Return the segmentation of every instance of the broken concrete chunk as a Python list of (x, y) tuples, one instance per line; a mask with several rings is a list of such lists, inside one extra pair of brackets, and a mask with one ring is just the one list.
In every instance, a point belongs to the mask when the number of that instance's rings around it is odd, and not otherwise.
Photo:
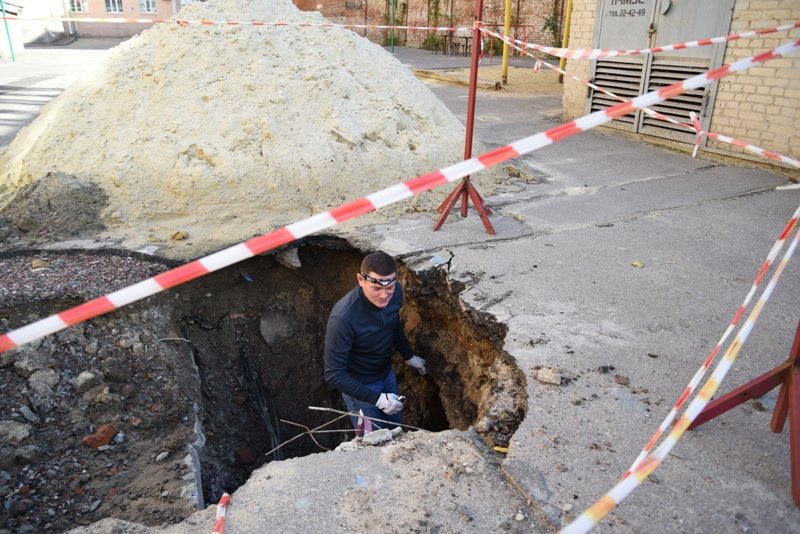
[(52, 369), (46, 369), (40, 370), (34, 372), (28, 379), (31, 384), (38, 383), (53, 387), (57, 385), (59, 381), (59, 376), (57, 372)]
[(15, 445), (20, 443), (26, 439), (31, 435), (31, 425), (9, 420), (0, 421), (0, 444), (10, 444)]
[(44, 457), (44, 453), (42, 449), (35, 445), (26, 445), (19, 448), (15, 451), (15, 456), (16, 460), (24, 464), (37, 464), (41, 462)]
[(288, 268), (293, 269), (297, 269), (301, 267), (301, 262), (296, 248), (292, 248), (290, 249), (282, 250), (275, 255), (275, 259), (282, 265)]
[(560, 373), (557, 369), (549, 368), (541, 368), (537, 373), (536, 377), (540, 382), (552, 384), (557, 385), (561, 385), (561, 377)]
[(77, 393), (81, 394), (96, 386), (100, 383), (100, 378), (96, 375), (88, 371), (84, 371), (79, 374), (73, 382), (73, 387)]
[(393, 435), (391, 430), (383, 428), (366, 434), (362, 439), (366, 443), (370, 445), (378, 445), (385, 442), (392, 440)]
[(36, 381), (29, 381), (29, 392), (27, 396), (32, 406), (37, 412), (46, 414), (52, 411), (55, 406), (55, 395), (51, 386), (44, 382)]
[(16, 373), (20, 376), (29, 378), (35, 371), (47, 369), (56, 364), (53, 359), (49, 354), (29, 351), (18, 354), (14, 365)]
[(9, 366), (15, 362), (16, 358), (16, 353), (14, 350), (10, 350), (0, 354), (0, 368), (3, 368)]
[(352, 452), (358, 450), (359, 448), (358, 444), (354, 441), (345, 441), (336, 447), (336, 451), (348, 452)]

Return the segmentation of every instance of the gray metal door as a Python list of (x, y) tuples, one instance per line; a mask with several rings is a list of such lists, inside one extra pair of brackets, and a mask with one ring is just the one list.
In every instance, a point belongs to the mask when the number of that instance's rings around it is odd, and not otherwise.
[[(616, 49), (647, 48), (725, 35), (729, 32), (734, 0), (681, 1), (677, 0), (598, 0), (593, 43), (594, 48)], [(722, 65), (725, 44), (720, 44), (649, 55), (606, 59), (593, 62), (593, 83), (626, 99), (652, 91)], [(698, 115), (704, 130), (709, 125), (717, 86), (716, 82), (705, 88), (691, 91), (654, 107), (656, 111), (681, 122), (690, 123), (689, 113), (693, 111)], [(692, 142), (695, 136), (680, 127), (638, 111), (614, 121), (613, 127), (681, 141)], [(588, 101), (588, 110), (595, 111), (620, 103), (617, 99), (591, 89)]]

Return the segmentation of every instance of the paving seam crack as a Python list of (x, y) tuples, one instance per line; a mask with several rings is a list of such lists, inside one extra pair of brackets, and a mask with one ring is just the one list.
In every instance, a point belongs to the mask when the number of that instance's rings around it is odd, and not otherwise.
[(559, 527), (552, 522), (533, 498), (527, 492), (521, 482), (517, 480), (515, 476), (503, 465), (501, 465), (500, 470), (503, 475), (510, 484), (518, 491), (525, 501), (532, 515), (535, 516), (540, 525), (545, 525), (548, 530), (555, 532), (559, 530)]

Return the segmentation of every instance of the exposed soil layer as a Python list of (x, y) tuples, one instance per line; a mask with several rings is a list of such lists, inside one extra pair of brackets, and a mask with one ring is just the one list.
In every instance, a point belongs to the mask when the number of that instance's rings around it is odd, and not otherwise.
[(97, 185), (60, 172), (51, 171), (39, 180), (21, 188), (12, 202), (0, 213), (0, 241), (6, 240), (10, 248), (21, 242), (49, 242), (93, 235), (105, 229), (105, 225), (100, 221), (100, 213), (107, 204), (107, 195)]
[[(263, 463), (331, 449), (354, 436), (349, 424), (335, 413), (309, 410), (309, 405), (344, 410), (340, 395), (326, 387), (322, 379), (324, 330), (330, 308), (352, 286), (363, 254), (338, 239), (318, 238), (275, 255), (256, 257), (110, 315), (83, 323), (33, 344), (2, 355), (0, 374), (0, 424), (25, 433), (0, 432), (0, 497), (4, 498), (3, 524), (14, 531), (60, 531), (109, 516), (154, 526), (181, 521), (199, 506), (217, 501), (224, 491), (233, 492)], [(400, 277), (407, 295), (402, 317), (412, 346), (427, 359), (429, 375), (422, 377), (407, 371), (398, 355), (395, 366), (401, 390), (409, 399), (404, 414), (406, 423), (433, 431), (474, 427), (489, 445), (505, 446), (527, 411), (524, 376), (500, 349), (506, 328), (464, 306), (457, 296), (462, 288), (449, 282), (442, 268), (415, 273), (401, 266)], [(0, 295), (0, 312), (4, 329), (14, 328), (107, 290), (102, 281), (114, 278), (114, 289), (168, 268), (162, 261), (135, 255), (35, 253), (0, 259), (0, 273), (10, 278)], [(91, 447), (81, 440), (106, 423), (115, 426), (110, 443)], [(312, 439), (306, 430), (330, 423), (324, 432)], [(65, 283), (60, 271), (87, 284)]]
[[(194, 441), (194, 402), (198, 397), (198, 386), (188, 350), (159, 340), (174, 335), (172, 320), (173, 297), (165, 295), (106, 317), (92, 320), (0, 356), (0, 425), (20, 430), (15, 436), (4, 433), (0, 437), (0, 494), (3, 500), (0, 524), (14, 532), (58, 532), (108, 516), (159, 524), (178, 521), (194, 510), (193, 485), (187, 446)], [(65, 300), (53, 300), (0, 310), (4, 326), (15, 326), (77, 302)], [(94, 433), (111, 424), (105, 439)], [(95, 441), (88, 445), (90, 435)]]

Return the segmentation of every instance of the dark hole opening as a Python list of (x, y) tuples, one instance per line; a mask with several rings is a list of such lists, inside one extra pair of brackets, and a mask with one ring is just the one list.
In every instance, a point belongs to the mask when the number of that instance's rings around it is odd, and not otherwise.
[[(355, 437), (347, 417), (323, 428), (328, 432), (291, 439), (338, 417), (338, 413), (309, 410), (310, 405), (345, 410), (340, 394), (328, 388), (323, 381), (323, 354), (325, 329), (329, 312), (337, 300), (354, 286), (363, 253), (332, 238), (322, 238), (271, 256), (257, 257), (198, 281), (182, 297), (182, 336), (191, 340), (201, 380), (204, 409), (203, 427), (209, 437), (201, 454), (204, 497), (210, 503), (244, 483), (252, 470), (269, 461), (321, 452)], [(487, 407), (498, 394), (492, 384), (501, 363), (496, 346), (505, 334), (505, 328), (491, 321), (491, 329), (481, 330), (458, 303), (458, 288), (449, 287), (442, 271), (413, 276), (400, 262), (399, 275), (406, 294), (402, 316), (412, 347), (428, 359), (429, 375), (419, 376), (404, 365), (397, 354), (394, 365), (401, 392), (408, 396), (403, 423), (435, 432), (451, 428), (467, 429), (482, 415), (481, 428), (495, 442), (506, 443), (527, 408), (522, 400), (512, 401), (518, 405), (498, 415)], [(511, 373), (515, 384), (524, 388), (524, 378)], [(524, 398), (524, 389), (510, 394)]]

